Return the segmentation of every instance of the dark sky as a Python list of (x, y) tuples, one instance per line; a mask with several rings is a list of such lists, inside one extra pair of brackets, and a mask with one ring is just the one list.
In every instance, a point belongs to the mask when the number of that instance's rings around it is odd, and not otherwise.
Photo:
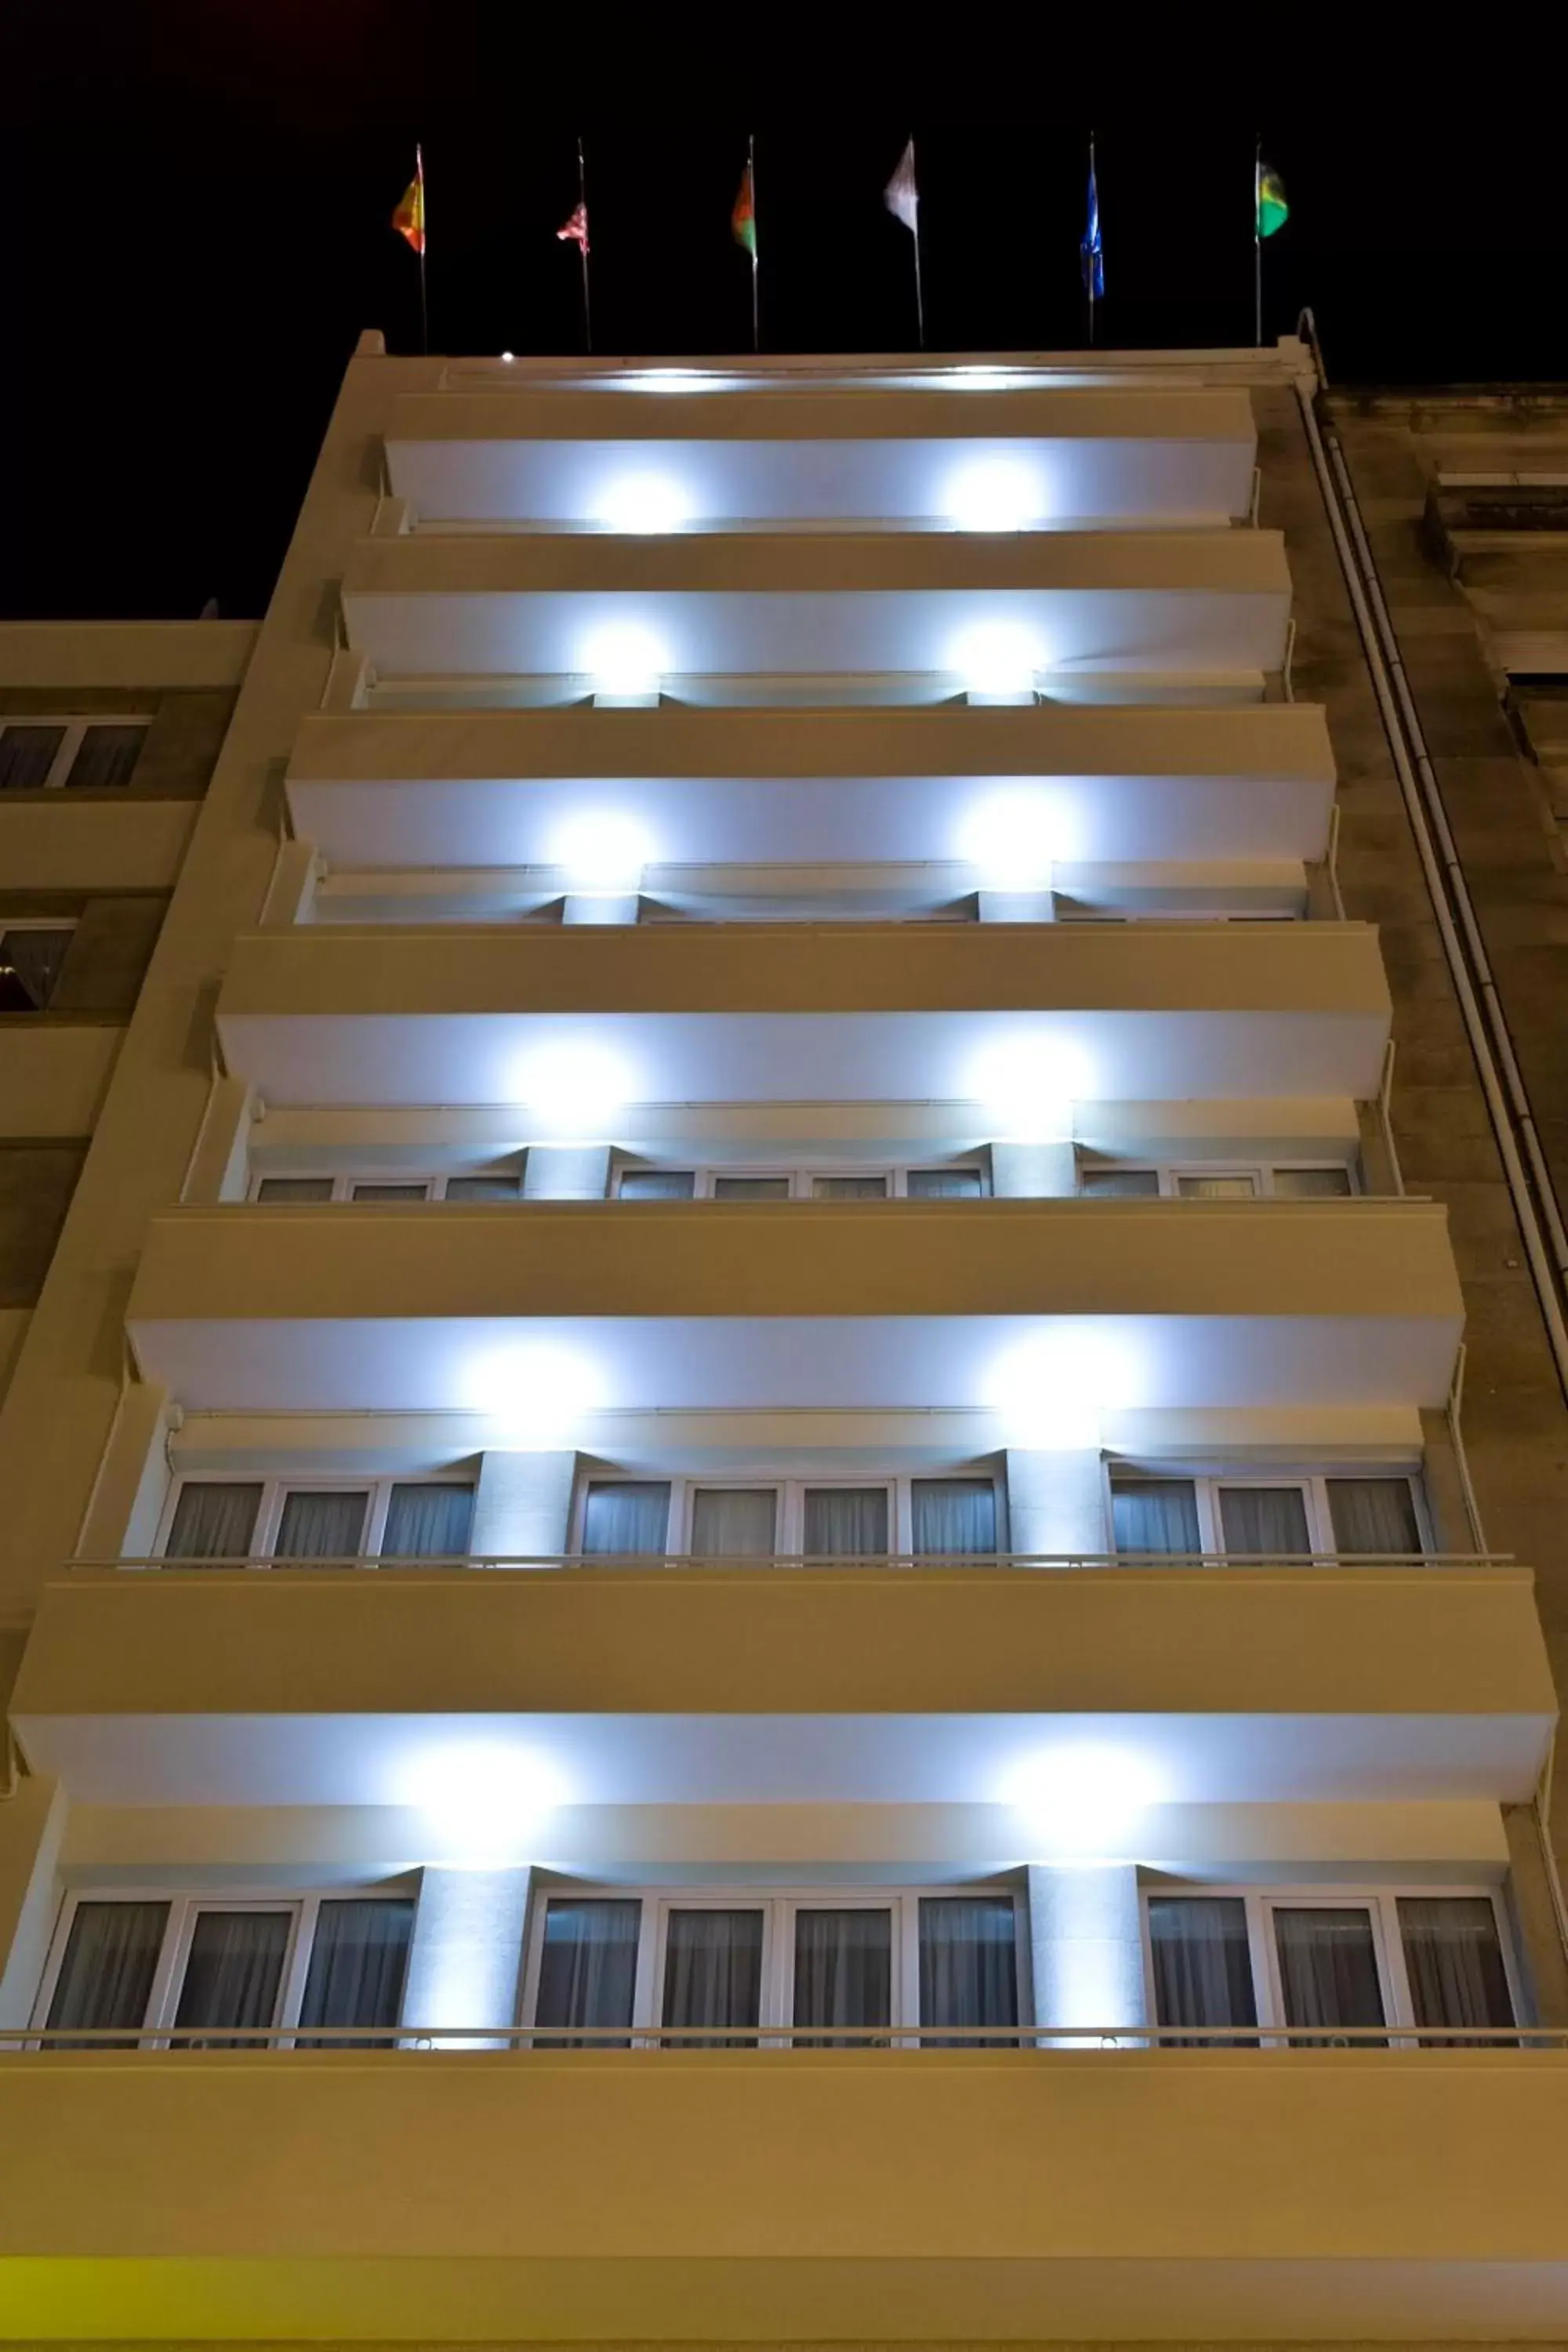
[[(879, 201), (911, 122), (919, 139), (928, 340), (933, 349), (998, 352), (1080, 347), (1084, 323), (1078, 260), (1088, 120), (944, 115), (939, 73), (923, 102), (747, 115), (744, 100), (679, 112), (637, 100), (635, 58), (582, 102), (542, 47), (542, 25), (565, 26), (578, 68), (624, 18), (444, 0), (0, 0), (0, 130), (5, 132), (10, 396), (20, 395), (22, 466), (8, 468), (0, 614), (45, 616), (194, 615), (210, 594), (235, 616), (263, 608), (344, 361), (361, 326), (380, 325), (395, 351), (418, 348), (417, 268), (387, 224), (420, 136), (426, 152), (433, 348), (552, 353), (580, 347), (576, 255), (552, 234), (574, 200), (576, 130), (587, 144), (596, 346), (605, 352), (700, 356), (745, 348), (750, 336), (749, 275), (727, 226), (749, 128), (755, 128), (764, 348), (909, 350), (914, 341), (909, 239)], [(1264, 119), (1266, 151), (1286, 179), (1293, 216), (1268, 248), (1267, 332), (1314, 304), (1331, 375), (1341, 383), (1557, 380), (1568, 375), (1567, 224), (1556, 141), (1467, 113), (1463, 142), (1435, 139), (1430, 114), (1415, 103), (1360, 133), (1332, 116)], [(1250, 340), (1252, 110), (1176, 121), (1147, 107), (1121, 120), (1108, 100), (1097, 131), (1108, 283), (1102, 337), (1125, 347)]]

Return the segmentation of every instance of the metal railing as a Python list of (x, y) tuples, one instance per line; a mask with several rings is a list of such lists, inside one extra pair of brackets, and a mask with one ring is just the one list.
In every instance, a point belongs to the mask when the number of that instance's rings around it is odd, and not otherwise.
[(56, 2052), (211, 2053), (339, 2050), (512, 2052), (574, 2050), (887, 2051), (904, 2049), (1003, 2050), (1016, 2053), (1073, 2049), (1102, 2051), (1331, 2049), (1551, 2051), (1568, 2048), (1568, 2026), (1440, 2027), (1399, 2023), (1377, 2027), (1057, 2025), (1035, 2021), (1016, 2025), (848, 2026), (770, 2024), (738, 2026), (373, 2026), (37, 2028), (0, 2032), (0, 2055)]
[(1500, 1553), (1024, 1553), (719, 1556), (639, 1553), (603, 1554), (293, 1557), (270, 1555), (201, 1558), (130, 1557), (103, 1559), (77, 1558), (65, 1564), (72, 1574), (245, 1575), (264, 1572), (288, 1577), (372, 1572), (398, 1579), (497, 1572), (755, 1577), (772, 1571), (832, 1576), (972, 1574), (977, 1571), (1115, 1574), (1129, 1578), (1175, 1571), (1235, 1574), (1345, 1570), (1357, 1574), (1488, 1570), (1514, 1567), (1514, 1555)]

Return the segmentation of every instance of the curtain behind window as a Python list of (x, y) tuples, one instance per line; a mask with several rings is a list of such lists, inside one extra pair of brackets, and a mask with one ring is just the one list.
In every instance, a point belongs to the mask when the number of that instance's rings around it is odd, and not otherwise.
[(99, 724), (88, 726), (66, 779), (67, 787), (100, 790), (128, 786), (148, 731), (145, 726), (132, 724)]
[(812, 1197), (817, 1199), (842, 1200), (874, 1198), (886, 1198), (888, 1194), (888, 1181), (885, 1175), (818, 1176), (812, 1178)]
[[(534, 2021), (542, 2027), (629, 2027), (632, 2020), (641, 1913), (641, 1902), (634, 1899), (561, 1899), (548, 1904)], [(626, 2041), (584, 2042), (574, 2040), (555, 2046), (626, 2047)]]
[(1237, 1897), (1152, 1897), (1147, 1906), (1156, 2001), (1156, 2021), (1163, 2026), (1223, 2027), (1257, 2025), (1257, 2013), (1245, 1903)]
[[(922, 2026), (1016, 2026), (1018, 2019), (1015, 1912), (1010, 1897), (997, 1895), (922, 1898), (920, 1904), (921, 2020)], [(996, 2046), (1010, 2046), (1005, 2038)]]
[(263, 1203), (290, 1203), (299, 1204), (330, 1202), (333, 1195), (333, 1179), (330, 1176), (262, 1179), (258, 1188), (257, 1199)]
[[(1363, 1906), (1321, 1909), (1281, 1906), (1273, 1915), (1286, 2022), (1292, 2027), (1324, 2026), (1332, 2029), (1382, 2026), (1385, 2020), (1370, 1913)], [(1367, 2042), (1350, 2046), (1384, 2046)]]
[(444, 1196), (449, 1202), (518, 1202), (521, 1196), (521, 1178), (519, 1174), (498, 1171), (492, 1173), (448, 1177)]
[(73, 928), (12, 928), (0, 934), (0, 961), (11, 970), (25, 1002), (3, 1009), (44, 1010), (51, 1000), (75, 935)]
[(977, 1198), (982, 1196), (984, 1188), (981, 1170), (970, 1167), (909, 1170), (906, 1178), (907, 1195), (910, 1198)]
[(590, 1485), (585, 1497), (582, 1549), (588, 1556), (645, 1555), (662, 1556), (666, 1550), (670, 1487), (667, 1482), (607, 1481)]
[[(668, 1914), (663, 2023), (672, 2027), (754, 2027), (759, 2020), (763, 1914), (759, 1908), (727, 1910), (707, 1909), (672, 1910)], [(742, 2046), (739, 2038), (716, 2037), (710, 2042), (692, 2040), (679, 2046)]]
[(1159, 1171), (1152, 1170), (1104, 1168), (1086, 1168), (1079, 1172), (1079, 1191), (1086, 1197), (1157, 1197), (1160, 1190)]
[(1115, 1547), (1118, 1553), (1165, 1555), (1198, 1554), (1202, 1549), (1194, 1482), (1188, 1480), (1149, 1480), (1112, 1484), (1112, 1513)]
[[(196, 1914), (175, 2020), (178, 2027), (265, 2028), (276, 2023), (283, 1968), (293, 1920), (287, 1912), (203, 1910)], [(187, 2045), (201, 2048), (247, 2046), (229, 2042), (220, 2033)]]
[(1227, 1553), (1272, 1557), (1311, 1552), (1304, 1494), (1298, 1487), (1220, 1487), (1219, 1505), (1223, 1544)]
[(697, 1558), (771, 1558), (776, 1551), (776, 1496), (774, 1489), (699, 1488), (693, 1492), (690, 1552)]
[(994, 1555), (997, 1548), (996, 1491), (993, 1482), (986, 1479), (916, 1479), (911, 1482), (913, 1552), (918, 1556)]
[(474, 1509), (475, 1489), (471, 1484), (456, 1482), (395, 1484), (391, 1490), (381, 1548), (383, 1557), (461, 1559), (468, 1554)]
[(1257, 1181), (1249, 1174), (1215, 1174), (1177, 1175), (1176, 1185), (1178, 1197), (1191, 1199), (1250, 1199), (1256, 1197), (1258, 1190)]
[(619, 1196), (623, 1199), (690, 1199), (695, 1194), (695, 1172), (691, 1171), (636, 1170), (624, 1171), (620, 1179)]
[(280, 1559), (353, 1559), (362, 1554), (369, 1499), (364, 1492), (294, 1489), (286, 1496), (273, 1554)]
[(261, 1483), (187, 1482), (182, 1486), (164, 1550), (166, 1559), (190, 1560), (244, 1559), (250, 1555), (262, 1494)]
[[(144, 2021), (169, 1914), (167, 1902), (79, 1902), (74, 1914), (63, 1963), (53, 1991), (47, 2020), (47, 2026), (92, 2029), (141, 2027)], [(133, 2047), (132, 2042), (79, 2046)]]
[[(798, 1909), (795, 1924), (794, 2022), (798, 2027), (886, 2027), (891, 2024), (891, 1911), (873, 1908)], [(802, 2037), (796, 2046), (854, 2046)]]
[[(1419, 2025), (1429, 2027), (1507, 2027), (1516, 2022), (1492, 1904), (1486, 1896), (1398, 1898), (1397, 1911), (1415, 2018)], [(1451, 2042), (1444, 2046), (1475, 2046)]]
[(66, 730), (61, 726), (6, 725), (0, 733), (0, 791), (42, 789), (64, 739)]
[(809, 1558), (848, 1557), (886, 1557), (889, 1549), (888, 1494), (885, 1488), (807, 1488), (805, 1497), (804, 1554)]
[(1418, 1554), (1423, 1550), (1410, 1484), (1405, 1478), (1329, 1479), (1326, 1483), (1336, 1549), (1348, 1554)]
[[(354, 1898), (321, 1903), (300, 2018), (301, 2027), (394, 2026), (399, 2022), (414, 1919), (415, 1904), (409, 1898)], [(354, 2042), (346, 2047), (387, 2047), (389, 2042)], [(333, 2046), (324, 2036), (300, 2046)]]
[(791, 1197), (791, 1180), (787, 1175), (753, 1177), (718, 1177), (714, 1180), (713, 1195), (716, 1200), (757, 1201), (786, 1200)]
[(1274, 1171), (1274, 1189), (1277, 1197), (1302, 1198), (1348, 1197), (1352, 1191), (1349, 1171), (1343, 1168), (1280, 1168)]

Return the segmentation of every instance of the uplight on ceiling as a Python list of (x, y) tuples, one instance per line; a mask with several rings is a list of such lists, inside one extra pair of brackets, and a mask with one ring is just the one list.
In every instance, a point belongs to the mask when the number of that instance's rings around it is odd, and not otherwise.
[(958, 467), (943, 488), (942, 509), (958, 529), (977, 532), (1007, 533), (1029, 529), (1040, 520), (1044, 495), (1037, 468), (1022, 457), (999, 455), (972, 458)]
[(595, 1365), (580, 1351), (551, 1339), (526, 1340), (479, 1352), (469, 1365), (462, 1384), (464, 1405), (500, 1426), (513, 1451), (550, 1451), (576, 1442), (586, 1420), (602, 1403), (602, 1382)]
[(1127, 1855), (1150, 1809), (1166, 1800), (1165, 1776), (1150, 1758), (1129, 1747), (1089, 1741), (1065, 1741), (1041, 1748), (1019, 1759), (1004, 1780), (999, 1795), (1020, 1814), (1033, 1854), (1114, 1860)]
[(1045, 666), (1041, 648), (1033, 631), (1020, 622), (999, 620), (973, 624), (956, 636), (950, 649), (947, 667), (956, 672), (971, 692), (1001, 696), (1026, 695), (1034, 689), (1037, 671)]
[(627, 534), (663, 534), (679, 530), (690, 520), (690, 501), (682, 485), (671, 477), (655, 473), (642, 473), (616, 478), (606, 488), (597, 503), (598, 520), (612, 531)]
[(556, 1139), (584, 1143), (610, 1141), (615, 1118), (633, 1095), (629, 1074), (620, 1055), (589, 1036), (541, 1044), (521, 1060), (513, 1078), (517, 1099), (532, 1113), (539, 1128)]
[(592, 678), (596, 691), (614, 696), (636, 696), (657, 692), (667, 666), (666, 647), (652, 630), (636, 622), (606, 623), (592, 634), (584, 646), (579, 667)]
[(537, 1750), (506, 1739), (455, 1737), (421, 1748), (404, 1761), (395, 1777), (394, 1801), (416, 1808), (424, 1817), (446, 1861), (476, 1868), (499, 1866), (529, 1859), (542, 1821), (566, 1799), (565, 1786), (558, 1769)]
[(590, 894), (622, 895), (637, 890), (646, 866), (653, 861), (653, 846), (646, 830), (634, 816), (611, 809), (579, 813), (563, 823), (551, 837), (547, 862), (563, 869), (571, 890)]
[(971, 805), (961, 822), (957, 845), (959, 856), (975, 868), (981, 888), (1028, 893), (1051, 888), (1055, 864), (1063, 856), (1061, 816), (1046, 793), (1039, 785), (1021, 785), (993, 791)]

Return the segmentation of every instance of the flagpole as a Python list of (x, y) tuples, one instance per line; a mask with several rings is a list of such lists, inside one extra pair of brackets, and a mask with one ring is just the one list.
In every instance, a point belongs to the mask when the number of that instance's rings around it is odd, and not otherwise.
[(421, 143), (416, 142), (416, 178), (419, 193), (420, 222), (420, 241), (418, 257), (422, 342), (423, 354), (428, 357), (429, 344), (426, 263), (426, 250), (427, 240), (426, 191)]
[(758, 269), (758, 242), (755, 201), (754, 134), (748, 134), (748, 180), (752, 209), (752, 249), (751, 253), (753, 352), (760, 353), (760, 320)]
[[(586, 228), (580, 241), (580, 254), (584, 325), (584, 341), (585, 353), (591, 356), (593, 351), (588, 247)], [(577, 140), (577, 157), (579, 167), (579, 191), (580, 209), (584, 225), (587, 219), (585, 191), (585, 170), (584, 142), (580, 133)]]
[[(925, 343), (918, 193), (917, 193), (912, 227), (912, 234), (919, 348), (923, 352)], [(918, 188), (918, 175), (915, 172), (915, 140), (911, 131), (908, 144), (912, 176)]]
[(1263, 341), (1262, 320), (1262, 246), (1260, 207), (1261, 182), (1261, 135), (1259, 131), (1256, 136), (1254, 184), (1255, 309), (1255, 348), (1261, 349)]
[[(1096, 270), (1095, 255), (1091, 253), (1089, 259), (1087, 284), (1089, 329), (1088, 339), (1090, 350), (1095, 346), (1095, 283)], [(1095, 229), (1098, 235), (1098, 193), (1096, 169), (1095, 132), (1091, 130), (1089, 145), (1090, 187), (1095, 193), (1096, 215)]]

